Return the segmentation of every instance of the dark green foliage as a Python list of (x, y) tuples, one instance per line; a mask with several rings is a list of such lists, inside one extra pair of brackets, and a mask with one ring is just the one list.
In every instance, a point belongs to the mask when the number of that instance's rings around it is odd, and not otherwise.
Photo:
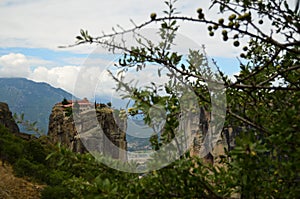
[(66, 111), (65, 115), (68, 117), (72, 115), (73, 111), (72, 107), (68, 107), (66, 108), (65, 109), (65, 113)]
[(60, 170), (53, 170), (47, 175), (47, 179), (45, 179), (45, 182), (50, 186), (54, 186), (61, 185), (63, 181), (70, 178), (71, 176), (72, 175), (68, 172)]
[(26, 144), (24, 149), (24, 153), (26, 154), (27, 159), (28, 159), (32, 162), (34, 162), (44, 164), (46, 163), (45, 159), (47, 155), (46, 152), (45, 148), (39, 141), (35, 140), (32, 140), (27, 143)]
[(41, 183), (46, 181), (48, 177), (48, 173), (49, 171), (46, 167), (46, 165), (31, 162), (27, 159), (24, 158), (20, 159), (12, 166), (17, 177), (28, 177), (34, 181), (40, 182)]
[(70, 104), (66, 98), (64, 98), (62, 102), (61, 101), (62, 105), (66, 105)]
[(23, 156), (23, 151), (24, 149), (23, 142), (24, 141), (16, 137), (4, 127), (1, 124), (0, 127), (0, 158), (12, 164), (16, 162), (17, 160)]
[[(212, 187), (213, 179), (208, 172), (213, 172), (208, 167), (204, 166), (199, 159), (186, 157), (186, 158), (177, 161), (163, 169), (149, 173), (139, 181), (139, 185), (142, 189), (141, 193), (145, 193), (142, 196), (146, 198), (169, 198), (167, 197), (176, 198), (221, 198), (221, 192), (225, 193), (228, 195), (230, 191), (223, 188), (218, 190), (218, 187), (224, 186), (224, 182), (219, 181), (217, 187)], [(134, 197), (134, 194), (128, 193), (132, 197)], [(194, 166), (197, 165), (197, 168)]]
[(107, 105), (108, 107), (112, 107), (112, 103), (110, 102), (108, 102)]
[(66, 192), (66, 188), (60, 185), (61, 186), (48, 186), (42, 191), (41, 198), (44, 199), (66, 199), (73, 198), (72, 194), (67, 191)]

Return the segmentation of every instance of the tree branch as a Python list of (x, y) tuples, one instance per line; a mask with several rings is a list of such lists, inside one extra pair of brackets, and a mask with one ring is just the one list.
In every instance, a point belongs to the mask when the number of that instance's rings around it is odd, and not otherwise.
[(58, 46), (61, 48), (72, 47), (87, 43), (95, 43), (100, 40), (104, 40), (108, 38), (112, 38), (116, 36), (121, 35), (132, 32), (134, 32), (137, 30), (147, 26), (155, 22), (157, 22), (169, 20), (178, 20), (192, 22), (204, 23), (208, 24), (217, 25), (227, 29), (234, 30), (242, 34), (247, 35), (252, 38), (256, 38), (264, 42), (273, 44), (273, 45), (290, 52), (298, 54), (300, 53), (300, 51), (296, 49), (291, 48), (287, 48), (289, 47), (289, 43), (283, 44), (285, 43), (280, 43), (277, 41), (271, 38), (272, 37), (265, 36), (265, 38), (257, 35), (246, 30), (242, 30), (238, 28), (227, 26), (229, 25), (222, 24), (216, 23), (218, 22), (211, 21), (204, 19), (197, 19), (192, 17), (180, 16), (173, 16), (171, 17), (165, 17), (157, 18), (154, 20), (150, 20), (141, 24), (130, 29), (124, 30), (119, 32), (115, 31), (114, 33), (108, 34), (104, 34), (103, 36), (95, 37), (90, 37), (88, 41), (82, 41), (75, 44), (64, 46)]
[(276, 73), (270, 77), (266, 80), (258, 84), (258, 86), (261, 86), (273, 80), (280, 75), (281, 75), (289, 71), (295, 70), (300, 68), (300, 65), (295, 65), (297, 66), (290, 67), (286, 69), (278, 71), (278, 73)]
[(258, 130), (262, 131), (263, 132), (268, 133), (268, 131), (262, 127), (257, 125), (251, 121), (248, 120), (241, 116), (234, 113), (229, 109), (228, 108), (227, 113), (228, 113), (237, 119), (244, 122), (245, 123), (257, 129)]

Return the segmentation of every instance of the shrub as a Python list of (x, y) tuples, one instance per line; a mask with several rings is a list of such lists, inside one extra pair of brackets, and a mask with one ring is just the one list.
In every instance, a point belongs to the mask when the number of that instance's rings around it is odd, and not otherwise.
[(41, 199), (66, 199), (73, 198), (71, 194), (65, 187), (59, 186), (46, 186), (41, 193)]
[(14, 171), (16, 175), (16, 176), (21, 177), (29, 177), (29, 178), (38, 182), (43, 182), (47, 181), (49, 174), (49, 169), (46, 168), (45, 165), (41, 164), (35, 164), (24, 158), (20, 158), (13, 166)]
[(47, 177), (46, 181), (45, 182), (49, 185), (54, 186), (61, 185), (63, 181), (69, 178), (70, 178), (71, 175), (68, 172), (59, 170), (53, 170)]
[(45, 161), (47, 155), (45, 149), (42, 144), (38, 141), (34, 140), (32, 140), (27, 143), (26, 142), (25, 149), (25, 154), (27, 158), (33, 162), (44, 164), (45, 164), (46, 159)]

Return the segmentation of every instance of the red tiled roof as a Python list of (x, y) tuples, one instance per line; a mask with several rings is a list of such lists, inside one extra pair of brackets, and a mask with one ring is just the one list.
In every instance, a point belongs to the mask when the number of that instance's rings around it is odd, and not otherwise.
[(56, 104), (62, 106), (66, 108), (67, 107), (72, 107), (76, 101), (80, 106), (81, 105), (92, 105), (87, 98), (85, 98), (81, 100), (75, 100), (75, 101), (71, 100), (67, 100), (69, 104), (65, 105), (61, 105), (63, 104), (60, 102)]

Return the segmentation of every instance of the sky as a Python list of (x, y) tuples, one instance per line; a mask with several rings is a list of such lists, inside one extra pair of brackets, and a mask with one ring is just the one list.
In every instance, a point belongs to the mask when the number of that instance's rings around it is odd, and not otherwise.
[[(158, 16), (163, 16), (164, 4), (162, 0), (127, 0), (123, 1), (115, 0), (88, 0), (84, 1), (74, 0), (0, 0), (0, 7), (0, 77), (24, 77), (35, 81), (48, 83), (53, 86), (61, 88), (81, 98), (85, 97), (92, 98), (96, 91), (109, 95), (113, 95), (111, 80), (105, 70), (112, 67), (120, 55), (114, 55), (95, 45), (87, 45), (61, 49), (57, 46), (73, 44), (81, 28), (87, 30), (94, 36), (101, 35), (103, 30), (106, 33), (112, 33), (112, 27), (119, 25), (126, 29), (133, 27), (131, 19), (137, 24), (147, 21), (152, 12), (156, 12)], [(226, 43), (222, 41), (220, 36), (209, 37), (206, 26), (192, 23), (183, 23), (178, 33), (184, 37), (183, 42), (179, 42), (179, 47), (189, 48), (188, 44), (198, 47), (204, 44), (206, 48), (206, 52), (209, 57), (215, 59), (222, 70), (228, 75), (232, 75), (238, 72), (238, 57), (240, 50), (233, 47), (230, 42)], [(208, 10), (209, 1), (179, 0), (176, 4), (177, 10), (183, 15), (197, 16), (196, 9), (201, 6), (207, 14), (214, 19), (216, 10)], [(138, 75), (130, 75), (142, 81), (151, 80), (151, 72), (147, 71)], [(150, 25), (151, 30), (157, 30), (159, 24)]]

